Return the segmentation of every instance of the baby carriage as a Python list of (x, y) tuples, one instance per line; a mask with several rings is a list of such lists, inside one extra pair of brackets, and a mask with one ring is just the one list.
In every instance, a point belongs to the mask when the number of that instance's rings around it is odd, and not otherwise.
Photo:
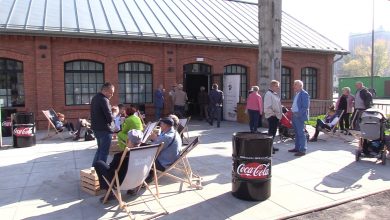
[[(279, 124), (279, 136), (281, 141), (283, 142), (290, 138), (293, 139), (295, 138), (295, 132), (293, 128), (292, 121), (292, 111), (288, 110), (287, 108), (283, 106), (282, 109), (283, 112), (282, 117)], [(307, 140), (309, 140), (309, 136), (310, 137), (308, 132), (305, 127), (305, 129), (304, 132)]]
[(382, 166), (386, 164), (386, 155), (387, 147), (385, 143), (385, 127), (387, 120), (385, 114), (378, 109), (371, 108), (366, 110), (362, 113), (360, 121), (360, 125), (361, 137), (359, 141), (359, 148), (355, 151), (355, 158), (358, 162), (362, 157), (369, 158), (376, 158), (382, 162)]

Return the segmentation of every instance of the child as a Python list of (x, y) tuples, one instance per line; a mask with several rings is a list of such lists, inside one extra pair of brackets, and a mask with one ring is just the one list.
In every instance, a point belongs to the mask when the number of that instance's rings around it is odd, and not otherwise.
[(59, 122), (55, 123), (57, 124), (55, 125), (58, 131), (62, 131), (64, 129), (61, 127), (66, 127), (71, 133), (72, 135), (74, 132), (74, 127), (72, 122), (69, 122), (65, 121), (65, 115), (61, 113), (57, 113), (57, 117), (59, 118)]

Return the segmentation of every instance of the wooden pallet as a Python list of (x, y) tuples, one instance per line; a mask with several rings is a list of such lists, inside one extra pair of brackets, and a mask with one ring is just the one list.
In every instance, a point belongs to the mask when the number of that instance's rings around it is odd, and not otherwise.
[(99, 181), (95, 170), (92, 171), (91, 168), (87, 168), (89, 169), (84, 169), (80, 171), (80, 185), (82, 190), (92, 195), (99, 195), (103, 193), (102, 189), (101, 191), (100, 188)]

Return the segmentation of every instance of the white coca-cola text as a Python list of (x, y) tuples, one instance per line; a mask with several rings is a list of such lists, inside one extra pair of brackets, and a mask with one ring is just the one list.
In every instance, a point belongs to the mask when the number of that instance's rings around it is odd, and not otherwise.
[(33, 136), (33, 132), (32, 127), (18, 127), (14, 129), (14, 135), (17, 136)]
[(250, 179), (260, 179), (268, 177), (268, 176), (270, 172), (270, 163), (264, 164), (257, 163), (253, 162), (255, 163), (251, 163), (245, 164), (243, 163), (238, 166), (237, 169), (237, 174), (241, 175), (240, 176), (240, 177)]
[(12, 126), (12, 122), (10, 121), (3, 121), (2, 124), (2, 126), (7, 127), (11, 127)]

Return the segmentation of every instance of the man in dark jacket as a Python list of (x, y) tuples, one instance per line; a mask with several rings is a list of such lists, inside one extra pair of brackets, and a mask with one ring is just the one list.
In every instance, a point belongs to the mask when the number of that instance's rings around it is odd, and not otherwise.
[(208, 107), (209, 99), (208, 94), (205, 90), (205, 87), (203, 86), (200, 87), (200, 92), (198, 94), (198, 101), (200, 112), (200, 120), (205, 119), (207, 122), (208, 118)]
[(352, 129), (356, 130), (360, 130), (360, 126), (359, 125), (361, 116), (364, 110), (369, 109), (372, 105), (372, 95), (368, 90), (363, 84), (363, 83), (359, 81), (355, 83), (356, 90), (354, 106), (354, 111), (351, 118), (351, 123)]
[(213, 121), (216, 116), (217, 119), (217, 127), (220, 127), (221, 115), (223, 103), (224, 95), (222, 91), (218, 89), (218, 84), (214, 83), (212, 86), (212, 89), (209, 94), (210, 115), (209, 124), (212, 125), (213, 125)]
[(107, 82), (102, 87), (100, 92), (95, 95), (92, 99), (91, 104), (91, 129), (94, 131), (97, 142), (98, 148), (94, 158), (92, 164), (99, 160), (106, 162), (109, 153), (109, 149), (111, 144), (112, 136), (115, 126), (113, 126), (113, 119), (111, 110), (111, 106), (109, 100), (113, 95), (115, 88), (111, 83)]

